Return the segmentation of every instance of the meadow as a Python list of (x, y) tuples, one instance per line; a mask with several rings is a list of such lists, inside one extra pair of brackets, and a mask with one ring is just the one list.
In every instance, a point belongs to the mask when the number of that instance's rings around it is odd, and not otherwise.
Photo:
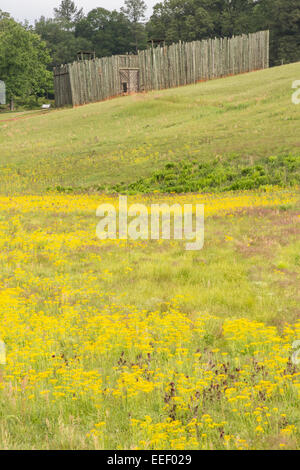
[[(274, 176), (268, 165), (286, 158), (293, 163), (299, 156), (298, 124), (300, 107), (291, 104), (291, 83), (299, 71), (299, 63), (288, 66), (172, 90), (122, 98), (78, 108), (53, 111), (46, 115), (13, 116), (14, 120), (0, 119), (0, 338), (6, 343), (6, 365), (0, 365), (0, 449), (298, 449), (300, 441), (300, 368), (292, 359), (294, 341), (300, 340), (299, 291), (300, 259), (299, 222), (299, 190), (296, 171), (286, 168), (286, 180), (277, 185), (272, 181), (249, 190), (197, 192), (177, 193), (151, 181), (154, 172), (179, 174), (177, 167), (187, 163), (212, 165), (215, 158), (228, 164), (234, 156), (252, 167), (264, 160), (266, 174)], [(129, 200), (149, 205), (155, 202), (205, 204), (205, 245), (202, 251), (188, 252), (180, 241), (112, 240), (100, 241), (96, 236), (96, 210), (100, 203), (117, 204), (118, 184), (129, 194)], [(150, 193), (140, 191), (140, 179), (150, 183)]]
[(111, 189), (117, 184), (131, 184), (142, 178), (148, 178), (171, 162), (176, 163), (212, 163), (215, 159), (233, 166), (239, 161), (241, 166), (252, 166), (258, 163), (264, 166), (266, 158), (291, 156), (299, 158), (299, 107), (292, 103), (292, 83), (300, 76), (300, 65), (298, 63), (285, 66), (180, 88), (124, 97), (72, 109), (53, 110), (49, 114), (23, 115), (15, 121), (7, 121), (8, 113), (0, 114), (0, 140), (1, 144), (0, 177), (1, 194), (14, 194), (18, 193), (41, 194), (49, 189), (69, 189), (80, 192), (98, 190), (99, 186)]

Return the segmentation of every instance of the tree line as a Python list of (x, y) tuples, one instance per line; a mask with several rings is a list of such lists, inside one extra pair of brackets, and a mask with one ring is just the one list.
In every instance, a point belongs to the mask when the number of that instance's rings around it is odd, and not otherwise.
[(98, 57), (135, 52), (139, 49), (145, 49), (149, 40), (158, 40), (168, 44), (181, 40), (189, 41), (251, 33), (259, 30), (270, 29), (270, 66), (300, 61), (300, 0), (165, 0), (155, 5), (150, 19), (146, 19), (147, 6), (144, 0), (125, 0), (124, 6), (119, 10), (110, 11), (101, 7), (95, 8), (86, 14), (71, 0), (62, 0), (53, 13), (53, 17), (49, 18), (41, 17), (32, 25), (27, 22), (21, 24), (16, 22), (6, 13), (0, 12), (0, 79), (6, 80), (9, 96), (22, 95), (41, 96), (51, 89), (51, 68), (56, 65), (75, 61), (79, 50), (94, 51)]
[(255, 32), (259, 30), (270, 29), (271, 33), (271, 66), (300, 60), (300, 0), (165, 0), (155, 5), (151, 18), (146, 22), (147, 4), (142, 0), (126, 0), (120, 11), (109, 11), (103, 8), (95, 8), (85, 16), (72, 0), (63, 0), (58, 8), (54, 10), (54, 18), (47, 19), (43, 17), (36, 21), (34, 29), (48, 45), (54, 64), (70, 62), (76, 58), (76, 52), (81, 49), (94, 50), (98, 57), (135, 51), (146, 48), (148, 39), (162, 40), (169, 44), (180, 40), (187, 41), (199, 40), (215, 37), (229, 36)]

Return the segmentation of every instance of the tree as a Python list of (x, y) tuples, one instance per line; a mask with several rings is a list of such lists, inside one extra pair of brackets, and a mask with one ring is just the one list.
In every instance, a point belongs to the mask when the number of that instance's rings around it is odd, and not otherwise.
[(0, 9), (0, 21), (4, 19), (10, 18), (10, 14), (6, 12), (5, 12)]
[(35, 23), (34, 30), (46, 43), (51, 55), (51, 61), (50, 68), (56, 65), (73, 62), (76, 59), (78, 50), (89, 50), (93, 48), (91, 41), (82, 37), (76, 37), (74, 31), (68, 31), (62, 27), (61, 23), (54, 19), (49, 19), (42, 17), (37, 21)]
[(141, 22), (141, 21), (145, 20), (145, 12), (146, 14), (147, 7), (146, 3), (142, 0), (125, 0), (125, 6), (121, 8), (121, 11), (128, 17), (130, 21), (136, 24)]
[(51, 86), (52, 80), (52, 74), (47, 70), (47, 66), (51, 59), (45, 43), (40, 38), (37, 34), (27, 30), (21, 25), (17, 23), (12, 19), (7, 17), (0, 17), (0, 73), (1, 79), (5, 81), (8, 99), (11, 101), (11, 108), (14, 108), (14, 101), (15, 97), (19, 97), (25, 100), (29, 96), (33, 96), (37, 97), (45, 94)]
[(256, 4), (255, 0), (225, 0), (220, 18), (221, 26), (222, 36), (226, 36), (239, 35), (244, 33), (248, 33), (257, 31), (257, 24), (254, 20), (254, 9)]
[(300, 4), (299, 0), (258, 0), (255, 11), (258, 28), (263, 29), (270, 29), (270, 61), (271, 65), (278, 65), (285, 63), (300, 61)]
[(116, 54), (123, 54), (131, 51), (130, 46), (133, 41), (133, 39), (130, 22), (122, 12), (112, 11), (112, 12), (102, 8), (97, 8), (89, 12), (87, 16), (77, 23), (75, 33), (77, 38), (84, 38), (90, 42), (98, 57), (108, 56)]
[(166, 0), (162, 3), (159, 3), (154, 7), (153, 14), (147, 26), (149, 36), (155, 39), (165, 39), (168, 43), (177, 42), (180, 40), (189, 41), (203, 39), (219, 35), (218, 31), (219, 27), (220, 5), (214, 0)]
[(75, 28), (76, 23), (82, 19), (83, 15), (83, 9), (78, 9), (75, 3), (71, 0), (62, 0), (60, 6), (54, 9), (55, 19), (59, 21), (63, 25), (66, 30), (71, 30)]
[(300, 61), (300, 0), (166, 0), (155, 5), (152, 16), (147, 26), (147, 30), (150, 37), (160, 39), (164, 39), (168, 42), (199, 40), (211, 37), (230, 36), (250, 33), (265, 29), (270, 29), (270, 65)]
[(146, 32), (143, 24), (142, 23), (145, 19), (145, 15), (147, 8), (146, 3), (142, 0), (125, 0), (125, 6), (121, 8), (121, 12), (127, 17), (132, 25), (133, 32), (134, 38), (134, 43), (136, 51), (137, 52), (139, 48), (145, 47), (146, 37)]

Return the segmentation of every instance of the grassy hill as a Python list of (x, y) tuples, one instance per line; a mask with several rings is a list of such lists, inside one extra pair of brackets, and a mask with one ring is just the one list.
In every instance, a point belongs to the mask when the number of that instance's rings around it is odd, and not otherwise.
[[(251, 167), (250, 173), (256, 172), (256, 163), (265, 168), (270, 163), (269, 156), (283, 158), (288, 155), (299, 156), (300, 141), (299, 136), (300, 107), (291, 103), (292, 82), (300, 77), (300, 63), (174, 89), (119, 98), (74, 109), (56, 110), (44, 115), (34, 113), (21, 115), (19, 120), (15, 114), (10, 121), (8, 114), (0, 116), (0, 190), (3, 195), (21, 192), (40, 193), (49, 188), (63, 187), (77, 189), (115, 187), (127, 188), (132, 183), (134, 190), (148, 190), (156, 171), (165, 170), (166, 164), (174, 162), (181, 167), (187, 162), (193, 165), (208, 164), (207, 173), (215, 172), (214, 166), (218, 165), (216, 189), (228, 186), (228, 166), (237, 168), (237, 175), (229, 175), (229, 180), (239, 178), (246, 167)], [(284, 167), (285, 179), (290, 181), (289, 174), (295, 171), (294, 164), (284, 162), (278, 165)], [(209, 185), (182, 187), (181, 182), (175, 181), (173, 185), (179, 186), (178, 190), (209, 189)], [(150, 178), (147, 188), (138, 188), (140, 178)], [(272, 173), (271, 183), (281, 183)], [(196, 174), (197, 181), (202, 177)]]

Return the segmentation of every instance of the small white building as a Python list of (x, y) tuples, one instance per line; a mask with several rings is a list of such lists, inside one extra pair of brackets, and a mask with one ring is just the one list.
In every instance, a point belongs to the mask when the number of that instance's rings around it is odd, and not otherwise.
[(0, 79), (0, 105), (5, 105), (6, 103), (6, 87), (4, 81), (1, 81)]

